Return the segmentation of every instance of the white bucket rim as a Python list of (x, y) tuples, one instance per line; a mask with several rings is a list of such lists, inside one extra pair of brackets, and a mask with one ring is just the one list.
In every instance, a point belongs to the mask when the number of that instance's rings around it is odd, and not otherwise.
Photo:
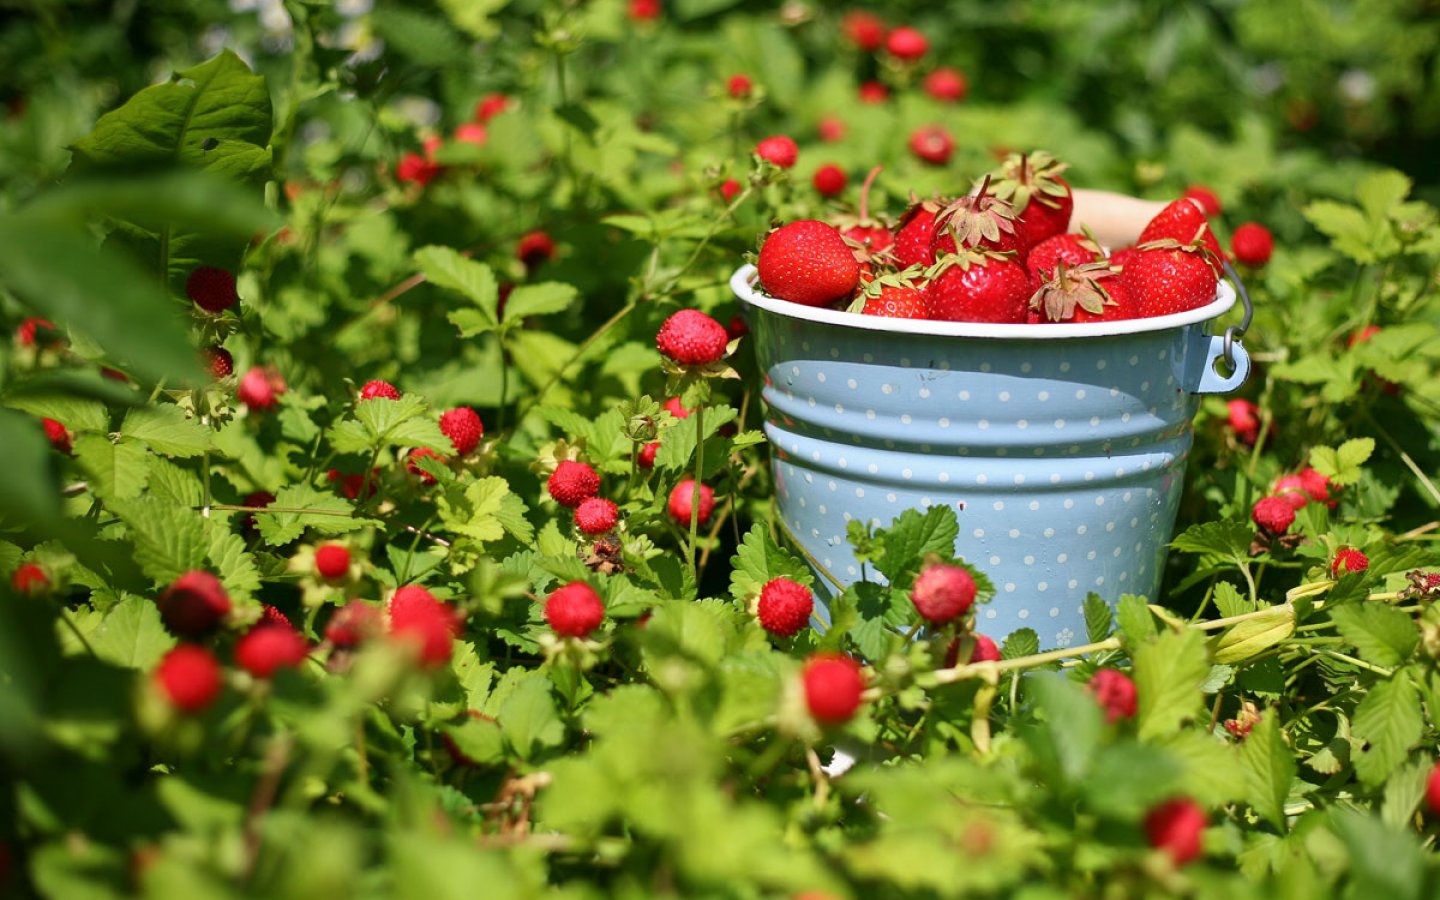
[(993, 339), (1036, 339), (1041, 340), (1107, 337), (1164, 331), (1216, 319), (1231, 309), (1237, 300), (1235, 288), (1224, 277), (1218, 282), (1215, 300), (1207, 305), (1183, 312), (1161, 316), (1093, 323), (1001, 324), (904, 319), (861, 314), (803, 305), (770, 297), (756, 288), (757, 270), (752, 263), (738, 268), (730, 280), (731, 289), (741, 301), (764, 311), (789, 318), (864, 331), (885, 332), (926, 336)]

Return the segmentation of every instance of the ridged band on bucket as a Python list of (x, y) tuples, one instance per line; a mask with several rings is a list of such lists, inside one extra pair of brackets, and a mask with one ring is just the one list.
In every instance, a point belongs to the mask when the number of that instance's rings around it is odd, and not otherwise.
[(814, 560), (821, 596), (831, 596), (862, 575), (845, 536), (851, 519), (885, 526), (906, 509), (948, 504), (961, 522), (955, 553), (987, 573), (997, 587), (996, 599), (979, 613), (978, 630), (999, 640), (1019, 628), (1034, 628), (1046, 648), (1084, 642), (1083, 600), (1092, 590), (1112, 603), (1124, 592), (1155, 597), (1173, 527), (1200, 394), (1234, 390), (1249, 376), (1249, 358), (1238, 341), (1230, 344), (1235, 369), (1226, 376), (1215, 370), (1227, 340), (1206, 333), (1206, 324), (1234, 306), (1235, 290), (1222, 280), (1213, 302), (1199, 309), (1164, 317), (1084, 324), (996, 325), (891, 319), (806, 307), (768, 297), (754, 288), (754, 266), (736, 271), (731, 286), (743, 303), (761, 371), (779, 510), (784, 526)]

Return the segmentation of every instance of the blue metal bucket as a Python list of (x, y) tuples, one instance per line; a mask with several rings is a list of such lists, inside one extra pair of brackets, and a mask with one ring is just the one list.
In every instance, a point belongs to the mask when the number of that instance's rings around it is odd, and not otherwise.
[[(755, 268), (746, 264), (730, 282), (743, 304), (761, 370), (779, 511), (785, 527), (814, 559), (822, 599), (859, 578), (860, 568), (845, 537), (852, 518), (885, 526), (906, 509), (949, 503), (961, 522), (956, 553), (990, 575), (997, 597), (980, 612), (978, 630), (999, 640), (1019, 628), (1034, 628), (1046, 648), (1084, 642), (1083, 601), (1091, 591), (1113, 602), (1126, 592), (1155, 598), (1174, 524), (1200, 394), (1233, 391), (1249, 376), (1250, 359), (1233, 335), (1210, 336), (1205, 325), (1234, 306), (1236, 290), (1222, 279), (1214, 302), (1189, 312), (1154, 318), (1090, 324), (997, 325), (890, 319), (808, 307), (768, 297), (754, 288)], [(1235, 368), (1227, 377), (1215, 368), (1228, 349)]]

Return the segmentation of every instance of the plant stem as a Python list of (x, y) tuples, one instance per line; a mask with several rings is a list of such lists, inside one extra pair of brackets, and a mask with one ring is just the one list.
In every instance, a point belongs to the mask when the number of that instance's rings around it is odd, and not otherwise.
[(692, 506), (690, 518), (687, 563), (692, 568), (698, 590), (700, 578), (700, 570), (697, 565), (696, 552), (699, 514), (703, 472), (703, 463), (704, 433), (703, 417), (704, 403), (696, 404), (694, 416), (696, 423), (696, 462), (693, 479), (692, 494)]

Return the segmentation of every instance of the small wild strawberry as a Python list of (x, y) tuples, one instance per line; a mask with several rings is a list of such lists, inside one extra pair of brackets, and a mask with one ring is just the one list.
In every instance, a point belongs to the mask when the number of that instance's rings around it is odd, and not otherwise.
[(698, 509), (694, 506), (695, 484), (694, 479), (685, 479), (675, 486), (668, 498), (667, 508), (672, 519), (683, 528), (689, 528), (693, 513), (699, 526), (707, 525), (715, 504), (713, 488), (702, 483), (699, 487), (699, 504)]
[(280, 668), (297, 668), (305, 659), (309, 652), (309, 647), (303, 636), (292, 627), (281, 625), (263, 623), (251, 629), (237, 641), (234, 652), (235, 662), (255, 678), (270, 679)]
[(399, 390), (389, 383), (382, 380), (371, 380), (364, 384), (359, 393), (360, 400), (378, 399), (399, 400), (401, 396)]
[(547, 482), (547, 488), (551, 497), (562, 506), (573, 508), (577, 507), (585, 500), (598, 494), (601, 482), (601, 476), (589, 465), (578, 461), (564, 460), (559, 463)]
[(272, 409), (277, 405), (279, 396), (285, 393), (287, 389), (286, 383), (278, 371), (272, 367), (252, 366), (241, 378), (237, 386), (236, 397), (252, 412), (266, 411)]
[(1227, 402), (1227, 424), (1235, 432), (1237, 439), (1244, 443), (1252, 445), (1258, 440), (1260, 424), (1258, 405), (1241, 397)]
[(815, 220), (799, 220), (783, 225), (768, 235), (759, 253), (758, 270), (761, 287), (771, 296), (808, 306), (822, 306), (849, 296), (859, 283), (860, 265), (838, 230), (829, 224)]
[(316, 570), (321, 578), (332, 581), (341, 579), (348, 573), (351, 562), (351, 555), (349, 549), (342, 544), (334, 543), (320, 545), (316, 550), (314, 557)]
[(1274, 244), (1273, 236), (1266, 227), (1257, 223), (1245, 223), (1235, 229), (1231, 239), (1232, 252), (1239, 262), (1249, 267), (1260, 267), (1268, 262), (1273, 252)]
[(618, 508), (614, 502), (604, 498), (590, 497), (580, 503), (575, 509), (574, 517), (577, 527), (587, 535), (599, 535), (607, 533), (614, 528), (618, 520)]
[(209, 313), (216, 314), (224, 311), (238, 302), (235, 277), (230, 271), (210, 266), (198, 266), (189, 275), (186, 282), (186, 295), (199, 307)]
[(908, 62), (913, 62), (923, 57), (929, 49), (927, 40), (923, 34), (916, 29), (906, 26), (894, 28), (887, 36), (885, 42), (885, 47), (888, 53), (898, 59)]
[(1332, 497), (1331, 490), (1333, 486), (1338, 491), (1338, 486), (1333, 485), (1329, 478), (1320, 473), (1312, 467), (1307, 467), (1299, 472), (1299, 478), (1310, 500), (1319, 503), (1324, 503), (1328, 506), (1333, 507), (1337, 505), (1338, 501)]
[(928, 73), (923, 82), (923, 88), (928, 95), (937, 100), (944, 102), (961, 102), (968, 92), (968, 84), (963, 74), (958, 70), (948, 67), (939, 67)]
[(1219, 216), (1223, 210), (1221, 201), (1214, 191), (1203, 185), (1196, 184), (1188, 186), (1182, 196), (1193, 200), (1200, 204), (1206, 216), (1211, 217)]
[(169, 651), (152, 674), (152, 680), (162, 696), (177, 710), (186, 714), (198, 713), (209, 707), (220, 694), (223, 686), (221, 668), (210, 651), (197, 645), (180, 644)]
[(544, 606), (544, 615), (552, 630), (561, 637), (588, 638), (604, 621), (604, 606), (600, 596), (585, 582), (575, 581), (558, 588), (549, 595)]
[(1304, 480), (1298, 475), (1289, 475), (1281, 478), (1277, 481), (1272, 491), (1274, 495), (1284, 499), (1297, 511), (1309, 504), (1309, 496), (1305, 488)]
[(842, 31), (855, 47), (865, 52), (875, 52), (885, 43), (886, 27), (880, 17), (865, 11), (855, 10), (845, 14), (842, 20)]
[(417, 476), (423, 484), (430, 485), (436, 483), (436, 477), (421, 467), (419, 463), (422, 459), (432, 459), (442, 465), (448, 464), (448, 460), (443, 455), (428, 447), (421, 447), (411, 450), (406, 456), (406, 468), (413, 475)]
[(949, 160), (956, 145), (948, 130), (939, 125), (929, 125), (917, 129), (910, 134), (909, 145), (911, 153), (924, 162), (934, 165), (945, 165)]
[(476, 122), (465, 122), (457, 126), (453, 136), (455, 141), (484, 147), (488, 138), (488, 132), (484, 125)]
[[(998, 646), (993, 639), (983, 635), (975, 634), (973, 638), (973, 642), (969, 658), (963, 662), (969, 664), (992, 661), (997, 662), (1002, 659), (1002, 654)], [(942, 664), (942, 668), (953, 668), (962, 662), (959, 658), (963, 638), (957, 635), (949, 643)]]
[(638, 452), (636, 462), (639, 467), (645, 469), (650, 469), (654, 466), (656, 454), (658, 453), (661, 444), (657, 441), (645, 444)]
[(173, 633), (184, 638), (199, 638), (213, 631), (231, 611), (231, 601), (219, 579), (209, 572), (192, 570), (177, 577), (156, 599), (163, 623)]
[(730, 77), (727, 83), (727, 92), (731, 98), (744, 99), (751, 97), (753, 90), (753, 83), (749, 77), (743, 74), (735, 74)]
[(661, 0), (629, 0), (628, 13), (630, 20), (638, 22), (651, 22), (660, 18), (662, 11)]
[(30, 317), (23, 320), (17, 328), (15, 334), (16, 342), (23, 347), (47, 347), (64, 342), (59, 336), (53, 323), (43, 318), (37, 317)]
[(683, 366), (705, 366), (719, 361), (724, 357), (729, 339), (724, 326), (708, 315), (696, 309), (683, 309), (669, 316), (657, 332), (656, 345), (661, 354)]
[(1440, 763), (1436, 763), (1430, 772), (1426, 786), (1426, 805), (1432, 815), (1440, 815)]
[(474, 118), (481, 123), (487, 123), (493, 118), (506, 110), (510, 104), (510, 99), (504, 93), (492, 93), (486, 95), (477, 102), (474, 112)]
[(1175, 866), (1182, 866), (1202, 855), (1202, 836), (1207, 823), (1206, 813), (1193, 799), (1183, 797), (1170, 800), (1151, 809), (1144, 818), (1144, 827), (1149, 845), (1168, 854)]
[(63, 424), (54, 419), (42, 418), (41, 422), (43, 430), (47, 439), (56, 450), (63, 454), (68, 455), (72, 454), (72, 446), (73, 436)]
[(839, 725), (849, 721), (860, 708), (865, 685), (860, 665), (850, 656), (832, 653), (820, 653), (810, 656), (802, 671), (802, 680), (807, 706), (812, 717), (821, 725)]
[(1133, 718), (1137, 710), (1137, 693), (1134, 681), (1124, 673), (1114, 669), (1099, 669), (1091, 678), (1087, 685), (1106, 714), (1107, 721), (1113, 723), (1123, 718)]
[(556, 246), (549, 234), (542, 230), (536, 230), (523, 235), (517, 243), (516, 256), (528, 269), (533, 269), (541, 264), (550, 260), (555, 256)]
[(233, 372), (234, 364), (232, 353), (222, 347), (206, 347), (201, 353), (206, 366), (216, 380), (230, 376)]
[(397, 164), (395, 174), (396, 180), (402, 183), (413, 183), (423, 187), (431, 181), (443, 171), (443, 167), (429, 159), (425, 156), (414, 152), (406, 152)]
[(732, 202), (735, 196), (741, 192), (742, 188), (740, 182), (735, 179), (731, 178), (725, 180), (719, 188), (719, 192), (723, 200), (727, 203)]
[(882, 83), (877, 81), (866, 81), (859, 86), (857, 94), (859, 102), (867, 104), (876, 105), (885, 103), (890, 98), (890, 89)]
[(350, 601), (332, 615), (326, 627), (325, 638), (334, 646), (340, 648), (352, 648), (378, 635), (384, 630), (383, 613), (381, 608), (361, 600), (356, 599)]
[(38, 595), (49, 589), (50, 581), (43, 568), (36, 563), (26, 563), (19, 566), (12, 574), (11, 583), (14, 590), (23, 595)]
[(416, 649), (420, 663), (427, 668), (439, 667), (449, 661), (453, 651), (453, 642), (462, 632), (462, 619), (459, 613), (422, 587), (412, 585), (398, 588), (389, 604), (389, 633), (393, 639), (409, 643)]
[(447, 411), (441, 415), (439, 422), (440, 429), (451, 442), (457, 456), (462, 457), (467, 456), (475, 450), (484, 434), (484, 426), (478, 414), (470, 407), (459, 407)]
[(1369, 565), (1368, 557), (1360, 550), (1353, 548), (1345, 547), (1338, 551), (1331, 565), (1332, 577), (1339, 578), (1342, 574), (1355, 573), (1365, 571)]
[(762, 627), (771, 634), (782, 637), (791, 637), (800, 632), (808, 623), (813, 607), (813, 595), (809, 588), (788, 578), (778, 577), (764, 584), (758, 599), (757, 616)]
[(780, 135), (762, 139), (756, 146), (754, 153), (761, 158), (770, 162), (783, 169), (788, 169), (794, 166), (798, 157), (798, 147), (793, 139), (786, 136)]
[(1252, 510), (1252, 518), (1256, 525), (1270, 534), (1279, 535), (1286, 533), (1295, 521), (1295, 509), (1288, 500), (1282, 497), (1268, 496), (1257, 501)]
[(818, 136), (822, 142), (833, 143), (843, 139), (847, 130), (844, 122), (835, 116), (828, 116), (821, 119), (817, 127)]
[(937, 563), (925, 567), (916, 578), (910, 593), (910, 599), (923, 618), (934, 625), (944, 625), (965, 614), (971, 607), (976, 597), (977, 587), (973, 578), (967, 570), (959, 566)]
[(826, 164), (817, 169), (812, 180), (813, 186), (820, 195), (827, 198), (837, 196), (844, 191), (848, 180), (845, 171), (836, 164)]
[(668, 397), (662, 407), (663, 409), (677, 419), (685, 419), (692, 415), (695, 410), (685, 407), (682, 403), (679, 397)]

